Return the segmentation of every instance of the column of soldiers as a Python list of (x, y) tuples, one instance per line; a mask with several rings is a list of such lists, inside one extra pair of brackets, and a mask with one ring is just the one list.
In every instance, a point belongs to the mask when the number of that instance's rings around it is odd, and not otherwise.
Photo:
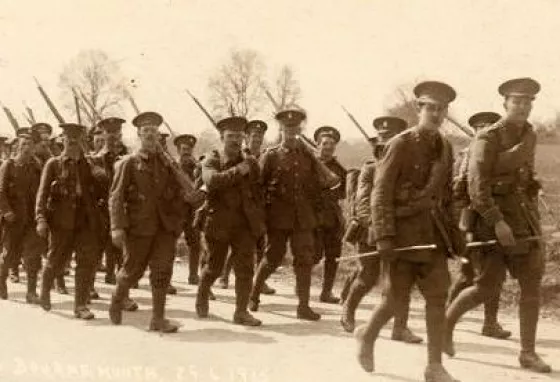
[[(527, 120), (540, 84), (524, 77), (503, 83), (498, 90), (504, 98), (504, 115), (488, 112), (476, 113), (469, 121), (477, 135), (454, 166), (453, 148), (439, 130), (457, 93), (450, 85), (432, 80), (414, 87), (418, 124), (409, 128), (403, 119), (387, 116), (374, 119), (373, 157), (358, 171), (347, 172), (334, 156), (341, 132), (329, 125), (315, 129), (313, 145), (303, 134), (306, 112), (295, 108), (279, 111), (276, 116), (280, 129), (280, 143), (265, 150), (261, 149), (267, 127), (263, 121), (231, 116), (216, 123), (222, 143), (198, 161), (192, 157), (197, 138), (188, 134), (173, 138), (180, 159), (176, 162), (167, 151), (165, 135), (159, 131), (164, 119), (155, 112), (144, 112), (132, 119), (141, 145), (138, 151), (125, 156), (121, 139), (122, 119), (110, 118), (100, 121), (95, 130), (92, 153), (86, 147), (86, 128), (77, 124), (62, 124), (61, 142), (49, 142), (52, 129), (46, 123), (19, 130), (10, 155), (4, 139), (0, 139), (4, 159), (0, 169), (0, 211), (2, 218), (2, 255), (0, 261), (0, 298), (8, 298), (6, 279), (22, 258), (27, 275), (26, 301), (51, 310), (50, 293), (54, 280), (63, 278), (65, 264), (75, 255), (74, 315), (84, 320), (95, 318), (87, 305), (92, 296), (96, 270), (106, 254), (106, 284), (116, 284), (109, 308), (110, 320), (121, 325), (124, 312), (139, 309), (129, 294), (149, 266), (152, 298), (150, 329), (171, 334), (179, 328), (165, 316), (166, 294), (176, 292), (171, 284), (177, 238), (183, 232), (189, 251), (188, 283), (198, 287), (194, 308), (201, 319), (210, 315), (211, 286), (219, 277), (226, 288), (232, 268), (235, 275), (234, 324), (259, 327), (263, 322), (251, 314), (261, 308), (261, 294), (273, 294), (266, 280), (282, 264), (290, 244), (298, 302), (296, 317), (314, 322), (322, 317), (310, 306), (311, 277), (314, 266), (323, 260), (323, 281), (319, 301), (327, 303), (342, 303), (341, 325), (346, 332), (354, 332), (358, 342), (358, 362), (365, 371), (374, 371), (374, 345), (383, 326), (394, 317), (392, 339), (410, 344), (423, 341), (407, 327), (411, 290), (416, 284), (426, 301), (427, 351), (426, 381), (448, 382), (454, 380), (442, 365), (442, 352), (454, 357), (453, 329), (462, 315), (480, 304), (486, 305), (482, 335), (502, 339), (512, 336), (498, 322), (499, 295), (507, 271), (520, 282), (521, 366), (542, 373), (552, 370), (534, 351), (539, 310), (539, 288), (543, 270), (543, 251), (542, 236), (537, 205), (538, 182), (535, 177), (535, 132)], [(332, 293), (344, 239), (355, 245), (362, 256), (340, 299)], [(355, 312), (361, 300), (381, 279), (384, 296), (366, 325), (356, 328)], [(449, 258), (463, 258), (460, 277), (450, 289)], [(469, 250), (469, 241), (483, 242), (497, 239), (497, 244)], [(340, 202), (351, 199), (349, 220), (346, 224)], [(46, 257), (38, 296), (37, 286), (42, 256)]]

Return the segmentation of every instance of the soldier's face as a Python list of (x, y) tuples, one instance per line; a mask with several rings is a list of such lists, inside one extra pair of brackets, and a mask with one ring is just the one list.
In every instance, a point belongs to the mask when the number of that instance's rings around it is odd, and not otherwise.
[(160, 135), (157, 126), (149, 125), (141, 126), (138, 131), (138, 135), (140, 139), (142, 148), (149, 151), (156, 151), (158, 143), (160, 139)]
[(419, 125), (427, 128), (434, 129), (438, 129), (443, 122), (445, 117), (447, 116), (448, 108), (447, 104), (426, 102), (417, 104), (417, 108), (419, 121)]
[(222, 142), (223, 140), (225, 150), (232, 152), (241, 151), (242, 145), (245, 135), (243, 132), (235, 131), (225, 130), (222, 135)]
[(335, 140), (333, 138), (329, 137), (322, 137), (319, 141), (318, 145), (318, 149), (319, 155), (323, 158), (330, 158), (334, 155), (336, 148), (337, 144)]
[(184, 143), (180, 145), (179, 148), (178, 152), (181, 157), (188, 157), (192, 156), (193, 150), (193, 146)]
[(105, 138), (101, 135), (97, 134), (99, 135), (95, 135), (93, 139), (93, 147), (95, 152), (97, 152), (102, 149), (105, 143)]
[(297, 135), (301, 133), (302, 129), (300, 125), (282, 125), (281, 130), (284, 137), (288, 139), (294, 139), (298, 136)]
[(81, 145), (83, 138), (82, 136), (78, 136), (65, 134), (63, 138), (63, 142), (64, 146), (67, 151), (72, 151), (77, 152), (81, 150)]
[(120, 148), (121, 136), (120, 132), (111, 132), (105, 134), (104, 139), (106, 148), (111, 152), (116, 153), (118, 152)]
[(31, 156), (33, 153), (33, 143), (31, 139), (27, 138), (19, 138), (18, 141), (18, 148), (17, 148), (19, 155), (26, 156)]
[(247, 137), (247, 145), (251, 152), (255, 154), (260, 152), (262, 144), (263, 144), (264, 136), (260, 132), (256, 131), (252, 131)]
[(523, 122), (527, 120), (529, 116), (532, 109), (532, 101), (529, 97), (524, 97), (510, 96), (505, 99), (504, 106), (506, 113), (506, 119), (513, 121), (518, 121)]

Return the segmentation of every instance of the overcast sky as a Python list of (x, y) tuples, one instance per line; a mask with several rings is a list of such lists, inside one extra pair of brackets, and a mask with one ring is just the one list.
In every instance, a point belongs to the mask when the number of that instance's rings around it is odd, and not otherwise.
[[(139, 85), (134, 94), (142, 108), (160, 111), (176, 131), (198, 133), (209, 124), (183, 92), (186, 85), (205, 102), (208, 98), (207, 79), (233, 49), (254, 49), (262, 54), (271, 76), (284, 64), (292, 65), (302, 86), (303, 97), (300, 103), (308, 111), (310, 127), (329, 124), (339, 127), (343, 135), (351, 138), (360, 136), (340, 109), (341, 103), (350, 109), (364, 126), (371, 129), (371, 120), (382, 113), (397, 85), (424, 79), (443, 80), (455, 87), (459, 96), (452, 106), (452, 113), (463, 123), (474, 112), (485, 110), (502, 111), (496, 88), (504, 79), (530, 75), (543, 85), (534, 108), (534, 118), (542, 119), (551, 118), (560, 107), (560, 1), (525, 1), (503, 0), (482, 1), (310, 0), (192, 0), (35, 0), (0, 0), (0, 100), (22, 115), (22, 100), (29, 103), (39, 117), (54, 123), (34, 86), (32, 77), (37, 76), (50, 94), (58, 96), (58, 76), (64, 65), (82, 49), (102, 49), (121, 64), (122, 71)], [(11, 134), (11, 128), (4, 116), (0, 116), (0, 133)], [(132, 111), (127, 109), (127, 119), (132, 119)], [(262, 115), (262, 119), (271, 120), (270, 115)]]

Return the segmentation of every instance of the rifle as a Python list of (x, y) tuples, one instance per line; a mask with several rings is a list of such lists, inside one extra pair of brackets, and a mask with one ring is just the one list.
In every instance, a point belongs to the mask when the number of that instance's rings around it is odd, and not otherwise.
[[(74, 101), (77, 119), (79, 124), (81, 125), (82, 124), (82, 120), (81, 116), (80, 107), (79, 98), (75, 89), (76, 88), (72, 88), (72, 90)], [(91, 122), (94, 119), (90, 118), (89, 118)], [(86, 113), (89, 117), (89, 114), (86, 110)]]
[(33, 111), (32, 110), (25, 102), (23, 102), (27, 113), (26, 119), (28, 120), (31, 125), (35, 124), (36, 122)]
[(464, 126), (458, 122), (452, 117), (450, 116), (446, 116), (446, 119), (458, 128), (469, 137), (472, 138), (473, 138), (475, 134), (474, 133), (471, 129)]
[(355, 118), (345, 107), (341, 105), (342, 108), (346, 114), (349, 118), (362, 134), (370, 145), (372, 145), (372, 147), (376, 147), (375, 146), (371, 141), (369, 136), (368, 135)]
[(199, 108), (207, 118), (212, 124), (215, 127), (217, 127), (217, 125), (214, 119), (213, 118), (201, 103), (187, 88), (186, 90), (187, 94), (191, 97), (194, 102)]
[(84, 93), (80, 90), (79, 93), (82, 99), (87, 106), (91, 109), (94, 120), (92, 120), (93, 124), (95, 124), (95, 122), (101, 120), (102, 118), (100, 114), (97, 111), (95, 107), (87, 98)]
[(65, 121), (61, 114), (59, 113), (54, 104), (38, 81), (36, 77), (33, 77), (36, 83), (38, 91), (39, 91), (42, 97), (53, 114), (54, 116), (60, 124), (65, 123)]
[(17, 136), (17, 130), (19, 129), (19, 125), (16, 119), (13, 115), (9, 108), (2, 103), (0, 102), (1, 105), (6, 115), (16, 134)]

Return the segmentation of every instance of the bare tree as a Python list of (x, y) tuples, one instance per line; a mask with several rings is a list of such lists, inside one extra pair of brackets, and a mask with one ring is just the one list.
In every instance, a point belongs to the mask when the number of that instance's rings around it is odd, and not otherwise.
[(409, 84), (405, 84), (397, 87), (393, 95), (395, 99), (391, 105), (392, 106), (387, 107), (385, 111), (390, 116), (402, 118), (407, 122), (409, 126), (415, 126), (418, 122), (418, 118), (417, 113), (415, 107), (415, 100), (412, 94), (412, 88), (414, 87)]
[(289, 65), (284, 65), (281, 69), (278, 77), (276, 81), (276, 99), (281, 109), (290, 105), (297, 105), (297, 103), (300, 99), (301, 95), (301, 89), (298, 81), (296, 80), (293, 69)]
[(211, 93), (210, 100), (213, 113), (218, 119), (232, 114), (249, 118), (261, 110), (266, 100), (263, 93), (261, 86), (262, 77), (265, 67), (261, 58), (257, 52), (252, 50), (239, 50), (232, 52), (227, 63), (221, 66), (218, 70), (209, 80), (208, 85)]
[(59, 85), (63, 91), (64, 107), (73, 115), (77, 117), (76, 105), (73, 92), (75, 88), (80, 99), (79, 106), (82, 119), (86, 125), (93, 126), (99, 119), (113, 114), (122, 112), (121, 103), (124, 98), (125, 81), (118, 64), (115, 60), (110, 59), (106, 52), (99, 50), (83, 50), (67, 64), (59, 76)]

